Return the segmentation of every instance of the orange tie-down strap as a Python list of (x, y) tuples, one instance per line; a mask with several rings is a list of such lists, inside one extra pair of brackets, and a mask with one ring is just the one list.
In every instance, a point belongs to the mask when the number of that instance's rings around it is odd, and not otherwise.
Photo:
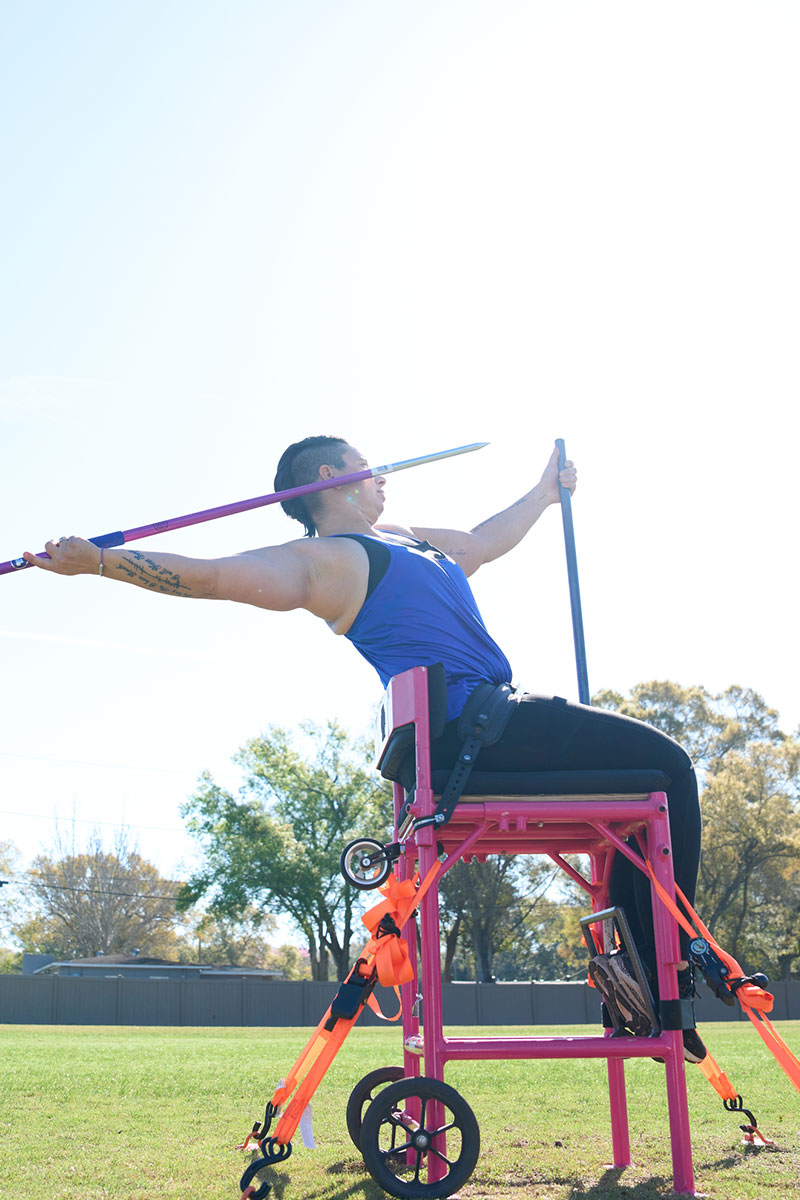
[[(732, 990), (744, 1011), (757, 1030), (762, 1039), (796, 1089), (800, 1092), (800, 1062), (780, 1036), (766, 1014), (772, 1011), (774, 1000), (772, 994), (753, 982), (747, 982)], [(728, 969), (730, 982), (734, 983), (746, 976), (739, 963), (717, 943), (677, 884), (676, 892), (688, 916), (684, 915), (657, 879), (651, 863), (646, 860), (647, 871), (659, 897), (690, 938), (701, 936), (705, 939)]]
[[(366, 1005), (384, 1020), (399, 1020), (402, 1008), (391, 1018), (385, 1018), (371, 992), (375, 983), (394, 988), (399, 1000), (399, 986), (414, 979), (414, 971), (410, 962), (407, 943), (399, 933), (440, 871), (441, 864), (436, 861), (418, 887), (418, 873), (413, 879), (401, 882), (392, 874), (385, 885), (379, 889), (385, 898), (363, 915), (362, 920), (372, 935), (363, 949), (342, 988), (326, 1011), (283, 1084), (276, 1089), (270, 1104), (276, 1109), (291, 1096), (277, 1124), (272, 1140), (282, 1146), (292, 1140), (303, 1113), (341, 1046)], [(357, 997), (352, 1015), (340, 1016), (334, 1012), (338, 995), (350, 984)], [(362, 996), (356, 994), (361, 986)]]
[(758, 1128), (755, 1116), (749, 1109), (745, 1108), (742, 1098), (735, 1090), (727, 1076), (718, 1065), (708, 1051), (705, 1057), (697, 1066), (721, 1098), (727, 1111), (736, 1114), (743, 1114), (749, 1119), (749, 1123), (740, 1126), (744, 1136), (743, 1143), (760, 1147), (774, 1145), (773, 1141), (765, 1136)]

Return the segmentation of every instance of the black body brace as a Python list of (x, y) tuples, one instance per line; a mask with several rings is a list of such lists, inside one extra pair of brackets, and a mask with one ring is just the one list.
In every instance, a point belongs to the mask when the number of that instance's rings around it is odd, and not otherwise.
[(417, 827), (423, 824), (434, 823), (441, 826), (449, 821), (466, 785), (479, 751), (483, 745), (491, 745), (499, 741), (517, 707), (518, 695), (510, 684), (495, 685), (487, 682), (481, 684), (472, 692), (459, 718), (458, 729), (459, 736), (466, 739), (442, 793), (434, 818), (415, 823)]

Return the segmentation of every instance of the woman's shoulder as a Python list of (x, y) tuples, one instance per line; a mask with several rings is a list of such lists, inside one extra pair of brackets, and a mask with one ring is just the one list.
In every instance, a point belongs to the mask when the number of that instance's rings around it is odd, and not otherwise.
[(380, 537), (385, 534), (391, 537), (402, 537), (414, 542), (420, 541), (411, 530), (403, 526), (392, 524), (382, 524), (373, 526), (376, 537)]

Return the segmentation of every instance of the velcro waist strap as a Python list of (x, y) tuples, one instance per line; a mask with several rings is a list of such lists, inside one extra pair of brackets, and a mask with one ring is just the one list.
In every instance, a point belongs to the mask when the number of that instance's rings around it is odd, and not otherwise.
[(466, 738), (442, 795), (436, 812), (437, 824), (444, 824), (449, 820), (469, 778), (481, 746), (496, 744), (505, 730), (518, 704), (517, 694), (510, 684), (495, 685), (487, 682), (479, 685), (470, 696), (459, 719), (458, 730), (460, 736)]

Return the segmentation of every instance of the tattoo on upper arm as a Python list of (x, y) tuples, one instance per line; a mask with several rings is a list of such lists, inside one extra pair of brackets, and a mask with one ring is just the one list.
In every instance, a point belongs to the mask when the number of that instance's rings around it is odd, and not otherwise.
[(166, 594), (177, 595), (191, 595), (190, 587), (181, 583), (180, 575), (167, 569), (148, 556), (138, 551), (126, 551), (126, 556), (121, 558), (118, 570), (137, 584)]

